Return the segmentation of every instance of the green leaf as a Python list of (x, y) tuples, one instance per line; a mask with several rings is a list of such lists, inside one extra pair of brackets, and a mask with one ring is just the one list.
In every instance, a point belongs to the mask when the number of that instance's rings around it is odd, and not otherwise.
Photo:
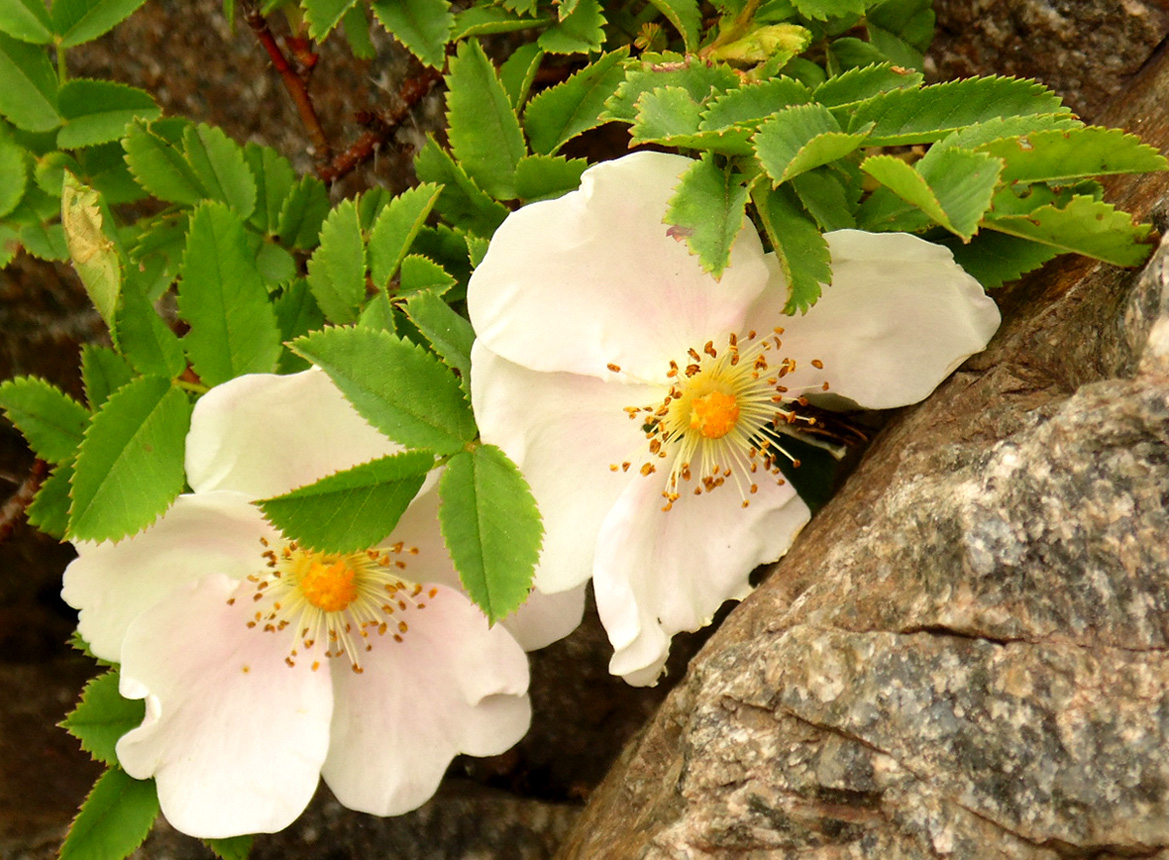
[(477, 445), (473, 450), (461, 453), (451, 459), (439, 482), (440, 503), (439, 516), (442, 533), (462, 582), (472, 600), (484, 611), (491, 623), (497, 622), (515, 609), (527, 598), (543, 537), (543, 527), (528, 485), (519, 471), (500, 449), (490, 445)]
[(945, 237), (939, 242), (950, 248), (957, 262), (985, 288), (990, 289), (1015, 280), (1030, 271), (1034, 270), (1061, 253), (1060, 249), (990, 230), (983, 230), (968, 243)]
[(96, 39), (126, 19), (143, 4), (146, 0), (54, 0), (51, 12), (55, 31), (61, 38), (61, 47), (68, 48)]
[(316, 41), (323, 41), (326, 37), (337, 25), (345, 14), (356, 4), (357, 0), (303, 0), (302, 4), (305, 20), (309, 25), (308, 29), (310, 38)]
[(294, 279), (298, 274), (297, 262), (293, 256), (280, 245), (266, 241), (260, 241), (255, 258), (255, 265), (269, 291)]
[(242, 220), (238, 213), (219, 203), (205, 202), (193, 212), (182, 268), (182, 278), (178, 299), (180, 314), (192, 327), (183, 339), (193, 367), (206, 385), (217, 385), (242, 374), (273, 371), (281, 346), (276, 321), (263, 283), (247, 245)]
[(972, 149), (976, 149), (994, 141), (1047, 130), (1067, 130), (1085, 128), (1084, 124), (1071, 114), (1047, 115), (1005, 117), (990, 119), (955, 131), (943, 138), (938, 145)]
[(409, 254), (403, 260), (401, 266), (399, 296), (421, 291), (433, 291), (440, 295), (450, 289), (456, 282), (441, 265), (423, 255)]
[(248, 222), (264, 233), (273, 234), (277, 232), (282, 206), (292, 190), (296, 177), (289, 161), (273, 149), (249, 142), (244, 148), (244, 157), (256, 184), (256, 203)]
[(874, 232), (902, 232), (919, 233), (933, 225), (932, 219), (920, 209), (904, 200), (886, 187), (882, 186), (872, 191), (856, 210), (856, 219), (858, 229)]
[(213, 839), (203, 839), (204, 844), (221, 860), (247, 860), (252, 849), (253, 838), (250, 834), (232, 837)]
[(108, 348), (96, 344), (88, 343), (81, 347), (81, 369), (86, 398), (91, 409), (98, 410), (109, 396), (133, 378), (133, 371), (124, 358)]
[(85, 407), (49, 383), (36, 377), (18, 377), (0, 383), (0, 408), (22, 434), (32, 451), (40, 458), (53, 463), (59, 463), (74, 457), (89, 421), (89, 414)]
[(405, 303), (405, 311), (410, 320), (427, 339), (432, 348), (457, 375), (465, 394), (469, 395), (470, 363), (470, 351), (475, 336), (470, 323), (456, 312), (433, 291), (423, 291), (410, 296)]
[(667, 18), (683, 38), (686, 53), (693, 53), (698, 50), (700, 23), (700, 13), (698, 3), (693, 0), (650, 0), (653, 6)]
[(375, 16), (385, 29), (390, 33), (423, 63), (435, 68), (441, 68), (445, 62), (445, 49), (453, 27), (454, 19), (449, 2), (445, 0), (371, 0), (371, 6)]
[(1002, 168), (1002, 161), (983, 153), (953, 148), (933, 147), (927, 157), (918, 163), (916, 169), (895, 156), (880, 155), (868, 158), (860, 165), (861, 169), (889, 188), (906, 201), (918, 207), (946, 229), (967, 240), (977, 231), (979, 222), (990, 207), (991, 199)]
[(329, 321), (340, 324), (346, 324), (355, 321), (366, 294), (366, 276), (365, 247), (356, 207), (352, 200), (344, 200), (329, 214), (321, 228), (319, 245), (308, 264), (308, 284), (319, 306)]
[(866, 3), (862, 0), (792, 0), (792, 4), (800, 15), (808, 19), (820, 21), (826, 21), (830, 19), (848, 16), (859, 16), (864, 14)]
[(105, 225), (104, 206), (98, 193), (80, 183), (70, 174), (65, 173), (61, 201), (61, 221), (71, 261), (90, 299), (109, 328), (113, 331), (115, 324), (115, 312), (122, 285), (122, 270), (121, 259)]
[(518, 112), (526, 101), (537, 72), (544, 57), (544, 53), (534, 41), (517, 47), (500, 66), (500, 79), (509, 97), (512, 107)]
[(205, 192), (200, 181), (177, 146), (171, 141), (156, 133), (145, 123), (136, 120), (130, 124), (127, 134), (122, 143), (126, 153), (126, 161), (133, 176), (144, 189), (159, 200), (186, 205), (195, 205), (204, 198)]
[(148, 122), (161, 115), (161, 111), (148, 92), (111, 81), (74, 79), (69, 81), (58, 91), (59, 111), (64, 123), (57, 136), (57, 146), (63, 149), (74, 149), (117, 140), (122, 137), (129, 122), (135, 118)]
[(987, 228), (1049, 246), (1063, 252), (1077, 253), (1120, 266), (1136, 266), (1145, 261), (1152, 249), (1150, 242), (1152, 229), (1150, 225), (1134, 223), (1131, 215), (1103, 202), (1088, 196), (1076, 196), (1063, 209), (1052, 205), (1040, 206), (1024, 216), (991, 217), (983, 224)]
[(720, 168), (707, 156), (691, 165), (682, 176), (679, 184), (670, 202), (665, 221), (675, 227), (677, 232), (684, 236), (691, 252), (697, 255), (703, 268), (719, 280), (730, 260), (731, 249), (743, 225), (748, 190), (730, 168)]
[(377, 55), (370, 33), (370, 23), (364, 8), (359, 5), (354, 5), (347, 10), (342, 18), (342, 26), (351, 52), (356, 59), (371, 60)]
[(373, 227), (376, 220), (395, 197), (389, 190), (382, 186), (377, 186), (359, 194), (357, 201), (357, 207), (360, 225), (363, 233), (368, 233)]
[(36, 133), (56, 129), (61, 120), (57, 110), (57, 79), (55, 71), (44, 49), (0, 34), (0, 113), (18, 128)]
[(923, 66), (923, 54), (932, 40), (935, 26), (935, 16), (932, 8), (932, 0), (886, 0), (870, 10), (866, 16), (866, 25), (871, 43), (886, 56), (899, 65), (921, 70)]
[(1113, 174), (1161, 171), (1169, 167), (1169, 162), (1154, 147), (1141, 143), (1140, 139), (1119, 129), (1089, 127), (1069, 130), (1037, 131), (1010, 139), (993, 141), (980, 150), (1004, 160), (1006, 165), (1001, 178), (1005, 182), (1062, 182), (1087, 177)]
[(604, 42), (604, 33), (603, 28), (606, 22), (599, 0), (578, 0), (571, 13), (561, 19), (560, 23), (543, 32), (537, 39), (538, 46), (546, 52), (560, 54), (587, 53), (601, 50)]
[(328, 476), (284, 495), (257, 503), (267, 519), (285, 534), (318, 551), (329, 553), (347, 553), (361, 551), (377, 545), (390, 535), (398, 521), (421, 487), (427, 474), (434, 465), (434, 455), (427, 451), (407, 451), (374, 460)]
[[(826, 68), (832, 76), (844, 73), (844, 71), (882, 63), (891, 60), (873, 44), (853, 37), (839, 37), (828, 44)], [(910, 67), (916, 67), (911, 62)]]
[(810, 104), (791, 107), (781, 111), (760, 126), (753, 139), (760, 162), (776, 186), (804, 172), (837, 160), (865, 145), (869, 126), (864, 127), (853, 133), (843, 132), (833, 115), (821, 105)]
[(122, 353), (138, 373), (169, 378), (178, 377), (187, 367), (182, 343), (159, 316), (151, 302), (137, 283), (130, 281), (123, 292), (117, 315), (117, 342)]
[(374, 286), (384, 289), (389, 283), (436, 203), (442, 190), (440, 186), (430, 183), (424, 183), (395, 197), (382, 211), (370, 232), (369, 243), (370, 270)]
[(397, 323), (395, 317), (395, 309), (386, 292), (379, 292), (371, 298), (362, 311), (357, 324), (360, 327), (368, 328), (395, 333), (397, 329)]
[(1016, 115), (1069, 114), (1070, 110), (1061, 104), (1059, 97), (1035, 81), (1001, 77), (962, 79), (919, 88), (905, 88), (888, 91), (857, 105), (851, 112), (847, 130), (855, 131), (871, 122), (875, 124), (868, 144), (878, 146), (932, 142), (966, 126), (1005, 116)]
[(821, 292), (821, 284), (831, 283), (830, 257), (826, 241), (814, 221), (803, 211), (793, 190), (787, 186), (769, 190), (764, 182), (755, 182), (751, 191), (756, 210), (779, 261), (787, 282), (788, 298), (785, 307), (785, 313), (804, 312), (815, 303)]
[(643, 55), (641, 61), (627, 68), (625, 81), (619, 85), (615, 94), (606, 101), (606, 111), (600, 118), (632, 122), (636, 115), (636, 103), (642, 93), (665, 87), (681, 87), (687, 90), (694, 101), (703, 105), (740, 86), (740, 80), (733, 70), (724, 64), (707, 65), (695, 58), (683, 58), (677, 55), (663, 55), (659, 57)]
[(0, 217), (7, 215), (15, 209), (23, 197), (28, 183), (28, 155), (25, 149), (15, 142), (10, 135), (0, 130)]
[(919, 87), (924, 77), (918, 72), (888, 63), (882, 63), (861, 67), (853, 68), (830, 78), (816, 88), (813, 93), (815, 101), (825, 106), (836, 107), (858, 103), (892, 90)]
[(365, 328), (333, 328), (313, 333), (294, 342), (292, 349), (324, 369), (362, 416), (391, 439), (407, 447), (430, 449), (441, 455), (461, 450), (477, 433), (470, 409), (457, 380), (448, 368), (424, 349), (386, 332)]
[(456, 14), (450, 38), (452, 42), (458, 41), (472, 37), (512, 32), (529, 29), (541, 23), (548, 23), (550, 19), (545, 18), (537, 19), (519, 16), (503, 8), (490, 6), (474, 6)]
[(245, 159), (242, 148), (219, 128), (202, 124), (188, 126), (183, 137), (184, 150), (188, 163), (209, 198), (221, 201), (232, 207), (245, 219), (252, 215), (256, 200), (256, 183)]
[(736, 126), (753, 129), (776, 112), (786, 107), (808, 103), (811, 99), (811, 91), (799, 81), (785, 77), (777, 77), (731, 90), (711, 100), (702, 117), (700, 129), (706, 131), (716, 130)]
[[(36, 158), (33, 173), (34, 180), (38, 188), (47, 194), (57, 197), (61, 194), (65, 172), (72, 172), (75, 176), (85, 174), (78, 161), (70, 154), (62, 152), (50, 152)], [(11, 140), (8, 135), (0, 133), (0, 141)]]
[(63, 261), (68, 259), (69, 255), (64, 232), (60, 224), (45, 225), (41, 224), (33, 224), (22, 227), (19, 234), (20, 244), (31, 254), (39, 259), (53, 261)]
[(73, 473), (72, 461), (68, 461), (57, 465), (41, 486), (32, 502), (25, 511), (28, 523), (43, 533), (62, 541), (65, 540), (68, 527), (68, 514), (70, 503), (69, 491)]
[(448, 221), (484, 237), (490, 237), (507, 216), (509, 210), (486, 194), (468, 177), (466, 173), (431, 137), (415, 157), (415, 172), (420, 181), (441, 184), (444, 188), (434, 206)]
[(98, 779), (73, 822), (59, 853), (60, 860), (120, 860), (129, 856), (147, 837), (159, 812), (157, 793), (153, 780), (138, 781), (130, 777), (118, 767), (112, 766)]
[(676, 136), (693, 135), (698, 131), (701, 107), (685, 88), (674, 86), (657, 88), (643, 93), (639, 96), (635, 105), (636, 115), (630, 130), (633, 144), (655, 141), (666, 141)]
[(822, 167), (796, 176), (791, 183), (803, 207), (814, 219), (821, 230), (826, 232), (835, 230), (856, 228), (855, 210), (857, 202), (852, 198), (860, 189), (859, 184), (846, 183), (831, 167)]
[(458, 162), (478, 186), (497, 199), (515, 199), (514, 176), (517, 164), (527, 151), (516, 114), (491, 62), (475, 40), (461, 43), (456, 57), (451, 59), (447, 79), (448, 133), (452, 151)]
[(579, 187), (581, 176), (589, 163), (584, 159), (568, 159), (557, 156), (536, 155), (523, 157), (517, 166), (516, 177), (516, 189), (518, 197), (525, 202), (530, 202), (543, 199), (554, 199)]
[[(280, 332), (281, 342), (288, 342), (323, 327), (325, 323), (324, 316), (317, 305), (304, 279), (297, 279), (286, 287), (273, 304)], [(278, 373), (289, 373), (307, 369), (310, 365), (306, 360), (286, 349), (282, 349), (277, 368)]]
[(143, 700), (127, 700), (119, 694), (119, 673), (117, 669), (113, 669), (87, 682), (78, 704), (59, 725), (80, 741), (82, 749), (91, 754), (94, 759), (109, 765), (117, 765), (116, 744), (122, 735), (142, 724), (145, 713), (145, 704)]
[(614, 95), (625, 78), (624, 62), (628, 56), (628, 46), (602, 56), (561, 83), (538, 94), (528, 104), (524, 113), (524, 124), (534, 153), (555, 154), (565, 143), (583, 133), (602, 124), (601, 115), (607, 100)]
[(80, 447), (72, 485), (73, 504), (70, 513), (69, 540), (116, 540), (146, 527), (160, 515), (184, 487), (184, 444), (192, 409), (184, 392), (171, 386), (169, 379), (148, 376), (136, 379), (112, 394), (94, 417)]
[(19, 40), (39, 44), (49, 44), (53, 38), (52, 26), (45, 3), (41, 0), (13, 0), (0, 5), (0, 31)]
[(317, 245), (322, 224), (331, 209), (327, 191), (323, 183), (314, 176), (306, 175), (291, 187), (280, 209), (277, 221), (277, 234), (282, 244), (303, 250), (310, 250)]

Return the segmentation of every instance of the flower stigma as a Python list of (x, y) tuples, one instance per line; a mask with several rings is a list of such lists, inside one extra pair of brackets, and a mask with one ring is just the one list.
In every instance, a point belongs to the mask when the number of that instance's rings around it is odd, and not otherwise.
[[(410, 627), (400, 615), (411, 608), (421, 610), (439, 591), (413, 582), (400, 575), (407, 565), (398, 555), (416, 555), (419, 551), (400, 542), (386, 549), (349, 553), (323, 553), (301, 547), (293, 540), (274, 550), (267, 539), (261, 538), (266, 570), (246, 577), (254, 586), (252, 599), (257, 605), (246, 626), (269, 634), (291, 630), (292, 645), (284, 663), (292, 667), (303, 652), (311, 652), (322, 642), (324, 646), (323, 658), (348, 658), (355, 673), (362, 673), (360, 654), (372, 651), (375, 640), (388, 635), (393, 641), (402, 642)], [(311, 668), (317, 671), (322, 663), (314, 658)]]
[[(669, 511), (692, 482), (694, 496), (709, 492), (731, 480), (739, 489), (743, 507), (749, 507), (749, 497), (757, 492), (760, 475), (769, 476), (782, 485), (785, 481), (778, 463), (782, 456), (796, 466), (800, 463), (775, 441), (778, 427), (812, 420), (800, 414), (796, 406), (808, 404), (802, 393), (790, 390), (781, 381), (798, 367), (790, 356), (775, 360), (771, 355), (782, 347), (781, 327), (761, 338), (752, 330), (741, 345), (738, 335), (730, 334), (723, 349), (708, 341), (701, 350), (690, 348), (683, 364), (672, 360), (666, 374), (668, 390), (662, 401), (649, 406), (625, 408), (631, 419), (641, 419), (651, 458), (641, 466), (640, 473), (647, 476), (657, 471), (653, 459), (674, 459), (662, 496), (666, 501), (662, 511)], [(823, 363), (814, 359), (811, 366), (822, 370)], [(813, 390), (828, 391), (826, 381)], [(631, 463), (609, 468), (627, 470)]]

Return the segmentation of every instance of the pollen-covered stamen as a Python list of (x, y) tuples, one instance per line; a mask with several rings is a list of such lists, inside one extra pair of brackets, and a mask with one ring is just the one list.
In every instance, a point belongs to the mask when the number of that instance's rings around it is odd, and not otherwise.
[[(730, 333), (724, 347), (712, 341), (686, 351), (686, 364), (671, 360), (665, 377), (670, 389), (657, 405), (626, 408), (631, 418), (641, 418), (652, 458), (674, 457), (664, 493), (666, 511), (685, 494), (703, 495), (731, 481), (738, 487), (745, 508), (764, 477), (784, 483), (778, 460), (783, 457), (796, 461), (773, 440), (773, 430), (781, 424), (804, 420), (792, 407), (801, 397), (781, 383), (798, 367), (795, 358), (775, 355), (782, 346), (779, 329), (761, 338), (753, 331), (742, 337)], [(646, 476), (656, 471), (648, 463), (641, 471)], [(811, 366), (822, 369), (822, 362), (814, 359)], [(826, 389), (827, 382), (815, 390)]]
[[(257, 605), (246, 626), (270, 633), (288, 632), (292, 641), (286, 664), (294, 667), (300, 652), (323, 648), (325, 658), (347, 657), (355, 672), (361, 672), (360, 653), (372, 651), (374, 641), (383, 636), (401, 642), (408, 631), (408, 622), (400, 617), (407, 609), (423, 609), (439, 591), (411, 582), (399, 574), (407, 565), (399, 556), (417, 554), (417, 549), (400, 543), (386, 549), (344, 554), (326, 554), (302, 548), (291, 541), (276, 551), (263, 539), (266, 571), (247, 577), (256, 587), (251, 599)], [(313, 660), (312, 669), (318, 669), (321, 662)]]

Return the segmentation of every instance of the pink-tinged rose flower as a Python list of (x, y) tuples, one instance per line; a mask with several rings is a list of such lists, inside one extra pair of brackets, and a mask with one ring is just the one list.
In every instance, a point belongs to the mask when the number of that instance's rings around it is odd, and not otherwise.
[(529, 725), (528, 664), (520, 642), (537, 647), (565, 634), (580, 620), (580, 594), (537, 598), (537, 604), (493, 629), (460, 589), (436, 522), (437, 494), (427, 484), (382, 546), (354, 554), (324, 554), (297, 547), (267, 522), (252, 502), (284, 493), (327, 475), (401, 450), (359, 417), (325, 374), (315, 370), (289, 376), (249, 375), (216, 387), (197, 402), (187, 443), (186, 472), (193, 493), (183, 494), (153, 526), (119, 543), (78, 544), (79, 557), (66, 569), (63, 598), (80, 611), (79, 631), (97, 657), (121, 664), (121, 694), (146, 701), (145, 721), (117, 742), (118, 761), (133, 778), (155, 778), (162, 811), (179, 831), (205, 838), (284, 829), (304, 810), (322, 776), (344, 806), (380, 815), (394, 815), (416, 808), (431, 797), (453, 755), (498, 755), (522, 737)]
[(752, 568), (785, 554), (810, 512), (779, 472), (783, 434), (798, 417), (793, 406), (804, 395), (829, 406), (896, 407), (922, 400), (966, 358), (983, 349), (1001, 321), (996, 306), (946, 249), (909, 235), (839, 231), (827, 234), (834, 280), (807, 315), (785, 316), (786, 283), (773, 254), (765, 254), (755, 230), (746, 223), (734, 242), (729, 265), (719, 281), (712, 278), (662, 220), (680, 176), (693, 162), (681, 156), (641, 151), (588, 169), (578, 191), (513, 212), (497, 232), (470, 282), (467, 301), (477, 338), (472, 355), (472, 401), (483, 440), (501, 447), (524, 471), (544, 518), (546, 534), (536, 577), (537, 588), (552, 594), (593, 579), (598, 609), (615, 651), (609, 669), (634, 684), (651, 684), (660, 676), (673, 633), (703, 627), (725, 600), (745, 597)]

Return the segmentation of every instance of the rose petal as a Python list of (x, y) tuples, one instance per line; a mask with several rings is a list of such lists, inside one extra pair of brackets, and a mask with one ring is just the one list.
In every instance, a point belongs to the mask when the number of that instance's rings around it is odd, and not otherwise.
[(480, 611), (456, 590), (434, 585), (438, 593), (421, 609), (411, 607), (396, 617), (409, 625), (400, 643), (387, 635), (373, 642), (372, 650), (362, 655), (362, 674), (334, 670), (336, 705), (329, 756), (323, 768), (323, 776), (343, 806), (380, 815), (396, 815), (418, 807), (431, 797), (455, 754), (492, 755), (505, 751), (523, 736), (530, 721), (527, 657), (503, 627), (489, 628)]
[(118, 759), (128, 774), (139, 779), (155, 777), (162, 811), (176, 829), (196, 837), (214, 838), (284, 829), (300, 814), (313, 796), (327, 749), (333, 696), (328, 672), (313, 672), (305, 660), (293, 668), (285, 664), (292, 637), (246, 628), (248, 605), (227, 605), (228, 597), (249, 590), (226, 576), (213, 575), (173, 591), (137, 618), (126, 636), (121, 671), (121, 693), (126, 697), (148, 699), (144, 723), (123, 736), (117, 744)]
[[(844, 230), (826, 234), (832, 256), (833, 282), (805, 316), (782, 317), (783, 281), (775, 266), (778, 289), (773, 289), (748, 313), (748, 324), (765, 331), (778, 324), (784, 327), (782, 354), (796, 359), (800, 369), (785, 382), (795, 392), (803, 387), (815, 394), (826, 379), (830, 392), (867, 408), (882, 409), (906, 405), (923, 399), (968, 357), (984, 348), (999, 326), (1000, 312), (978, 282), (956, 264), (949, 250), (904, 233), (872, 234), (854, 230)], [(810, 366), (813, 358), (824, 362), (823, 371)]]
[(673, 238), (663, 220), (679, 176), (694, 162), (684, 157), (655, 152), (639, 152), (589, 168), (583, 175), (580, 189), (555, 200), (531, 204), (511, 214), (493, 236), (489, 250), (473, 274), (468, 289), (468, 308), (476, 333), (493, 352), (535, 371), (564, 371), (609, 379), (608, 364), (616, 365), (636, 381), (664, 380), (669, 360), (684, 357), (688, 348), (700, 349), (710, 339), (721, 341), (737, 328), (747, 305), (759, 295), (767, 280), (760, 240), (754, 230), (745, 225), (734, 243), (731, 264), (718, 283), (704, 271), (682, 238)]
[[(501, 448), (519, 466), (530, 486), (547, 528), (534, 584), (546, 594), (576, 588), (590, 577), (596, 534), (603, 518), (648, 454), (648, 444), (636, 421), (631, 421), (624, 408), (659, 403), (667, 391), (651, 386), (621, 384), (573, 374), (537, 373), (509, 362), (477, 342), (472, 350), (472, 400), (482, 439)], [(632, 462), (629, 471), (610, 471), (610, 465)]]
[(292, 375), (253, 374), (239, 377), (216, 387), (202, 397), (195, 406), (186, 448), (186, 470), (189, 484), (198, 493), (214, 490), (235, 490), (257, 500), (278, 495), (361, 463), (402, 450), (370, 425), (351, 407), (325, 373), (315, 369)]
[(597, 608), (615, 651), (609, 670), (636, 685), (654, 684), (668, 656), (670, 639), (676, 632), (696, 630), (707, 624), (724, 600), (744, 598), (750, 591), (748, 576), (757, 565), (776, 560), (786, 552), (811, 513), (789, 484), (763, 483), (744, 509), (741, 495), (729, 484), (701, 496), (685, 495), (668, 511), (662, 512), (654, 482), (635, 480), (612, 508), (599, 533), (594, 578)]
[(525, 651), (534, 651), (545, 647), (565, 637), (578, 627), (583, 617), (586, 586), (582, 584), (576, 588), (551, 594), (546, 594), (534, 588), (524, 604), (500, 622)]
[(278, 534), (244, 495), (230, 492), (180, 495), (162, 517), (144, 531), (117, 543), (76, 543), (78, 556), (65, 570), (62, 597), (71, 606), (81, 611), (78, 629), (94, 655), (104, 660), (120, 661), (124, 635), (136, 616), (176, 588), (212, 573), (221, 573), (238, 580), (263, 568), (261, 537), (273, 540)]

